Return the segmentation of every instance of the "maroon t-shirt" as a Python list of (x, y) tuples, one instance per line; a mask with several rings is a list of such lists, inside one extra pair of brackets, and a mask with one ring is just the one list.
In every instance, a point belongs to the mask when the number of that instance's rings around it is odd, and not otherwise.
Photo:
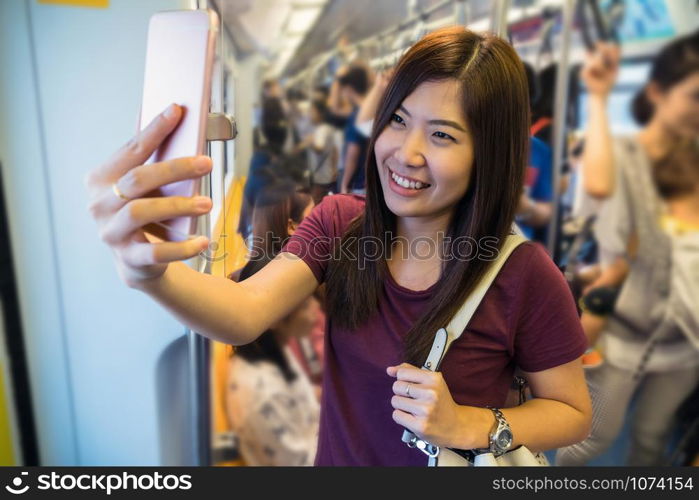
[[(441, 365), (441, 370), (455, 402), (462, 405), (503, 407), (516, 366), (531, 372), (545, 370), (574, 360), (584, 353), (587, 344), (572, 297), (562, 275), (539, 244), (524, 243), (514, 251), (491, 286), (462, 336), (452, 344)], [(425, 466), (428, 458), (421, 451), (408, 448), (401, 440), (403, 429), (392, 420), (391, 400), (393, 379), (386, 374), (386, 367), (401, 364), (404, 338), (412, 324), (423, 314), (436, 285), (422, 291), (415, 291), (399, 286), (389, 274), (385, 281), (377, 312), (359, 330), (351, 331), (337, 326), (328, 318), (325, 342), (325, 360), (319, 438), (316, 465), (358, 465)], [(324, 282), (333, 238), (341, 237), (351, 220), (364, 210), (365, 198), (353, 195), (327, 196), (301, 224), (283, 250), (299, 256), (309, 266), (319, 283)]]

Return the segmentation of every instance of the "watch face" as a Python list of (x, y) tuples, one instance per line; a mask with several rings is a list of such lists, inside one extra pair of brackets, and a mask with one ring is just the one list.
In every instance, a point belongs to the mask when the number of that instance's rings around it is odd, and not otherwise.
[(504, 428), (498, 435), (496, 441), (497, 447), (503, 450), (507, 450), (511, 445), (513, 440), (513, 436), (510, 430)]

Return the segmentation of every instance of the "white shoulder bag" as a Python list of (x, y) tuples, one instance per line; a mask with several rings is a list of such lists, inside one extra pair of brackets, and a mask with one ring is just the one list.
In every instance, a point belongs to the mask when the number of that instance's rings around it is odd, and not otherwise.
[[(422, 368), (431, 371), (437, 371), (439, 366), (452, 342), (458, 339), (465, 329), (480, 303), (506, 261), (513, 251), (528, 239), (517, 235), (509, 235), (506, 240), (497, 258), (489, 267), (481, 280), (448, 325), (438, 331), (427, 359)], [(454, 450), (433, 445), (419, 438), (410, 431), (405, 430), (402, 439), (409, 447), (421, 449), (428, 457), (428, 467), (455, 466), (546, 466), (550, 464), (542, 453), (534, 454), (523, 445), (499, 456), (479, 450)], [(520, 404), (524, 403), (524, 379), (516, 377), (515, 381), (519, 384), (520, 396)]]

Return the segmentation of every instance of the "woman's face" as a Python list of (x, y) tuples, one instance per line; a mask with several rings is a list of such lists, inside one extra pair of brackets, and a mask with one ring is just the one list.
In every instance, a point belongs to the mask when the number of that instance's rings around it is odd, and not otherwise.
[(654, 105), (659, 120), (674, 133), (685, 138), (699, 137), (699, 72), (695, 72), (665, 91), (659, 91), (657, 87), (649, 89), (649, 98)]
[(473, 161), (473, 145), (461, 110), (460, 83), (451, 79), (422, 83), (405, 99), (375, 143), (375, 154), (379, 177), (388, 208), (398, 217), (432, 217), (450, 213), (468, 188)]

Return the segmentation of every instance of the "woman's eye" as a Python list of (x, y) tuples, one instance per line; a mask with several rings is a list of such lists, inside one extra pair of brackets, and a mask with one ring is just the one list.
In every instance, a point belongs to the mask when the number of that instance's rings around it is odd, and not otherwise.
[(398, 114), (394, 113), (391, 118), (391, 122), (393, 122), (399, 124), (403, 124), (404, 122), (404, 120)]
[(438, 138), (440, 139), (449, 140), (456, 142), (454, 138), (451, 136), (443, 132), (439, 131), (438, 131), (433, 134), (433, 135)]

